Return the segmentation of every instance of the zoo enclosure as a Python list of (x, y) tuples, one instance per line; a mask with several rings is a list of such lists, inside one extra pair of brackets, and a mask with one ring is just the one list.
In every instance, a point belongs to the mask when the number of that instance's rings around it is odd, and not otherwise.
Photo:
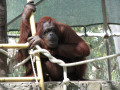
[[(120, 18), (120, 13), (119, 9), (120, 5), (119, 6), (120, 2), (119, 0), (114, 1), (112, 0), (98, 0), (100, 1), (92, 0), (79, 0), (81, 1), (76, 0), (72, 1), (66, 0), (60, 0), (62, 1), (56, 0), (50, 0), (52, 1), (46, 0), (42, 0), (43, 2), (37, 7), (37, 11), (35, 15), (36, 19), (36, 21), (41, 17), (47, 15), (53, 17), (58, 21), (65, 23), (73, 27), (79, 26), (83, 26), (86, 29), (87, 26), (100, 24), (104, 24), (105, 31), (106, 35), (105, 33), (106, 37), (108, 34), (107, 32), (108, 28), (107, 29), (108, 24), (119, 24), (120, 22), (118, 18)], [(16, 19), (9, 22), (8, 23), (8, 30), (19, 30), (20, 20), (20, 18), (19, 18)], [(106, 41), (107, 53), (109, 56), (109, 42), (107, 37)], [(108, 68), (111, 68), (110, 67), (110, 63), (108, 59)], [(109, 74), (109, 80), (111, 80), (111, 75)], [(13, 1), (17, 3), (19, 2), (15, 1)], [(110, 72), (110, 69), (109, 69), (109, 73)], [(79, 9), (79, 10), (77, 9), (78, 7)], [(40, 2), (42, 1), (37, 1)], [(67, 3), (68, 5), (65, 4)], [(22, 0), (21, 2), (23, 2)], [(19, 15), (17, 16), (19, 17)]]

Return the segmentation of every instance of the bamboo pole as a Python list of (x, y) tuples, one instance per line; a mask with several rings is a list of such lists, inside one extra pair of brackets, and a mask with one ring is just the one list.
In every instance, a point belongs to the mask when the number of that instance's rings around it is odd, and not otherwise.
[[(40, 54), (35, 54), (36, 62), (36, 64), (38, 76), (40, 79), (40, 85), (42, 90), (45, 90), (44, 85), (44, 81), (43, 77), (42, 68), (40, 57)], [(32, 36), (36, 35), (36, 30), (35, 21), (33, 13), (32, 13), (30, 17), (30, 21), (31, 29)], [(32, 1), (34, 0), (27, 0), (27, 2)]]
[[(0, 82), (31, 82), (36, 80), (36, 78), (34, 77), (1, 77), (0, 80)], [(40, 82), (40, 78), (38, 77), (37, 78)]]
[(0, 44), (0, 48), (27, 48), (29, 44), (27, 43), (23, 44)]

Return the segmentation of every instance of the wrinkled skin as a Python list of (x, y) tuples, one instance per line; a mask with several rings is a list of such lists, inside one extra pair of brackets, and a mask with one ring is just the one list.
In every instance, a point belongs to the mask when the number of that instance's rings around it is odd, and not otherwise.
[[(26, 43), (28, 40), (29, 44), (29, 48), (27, 49), (23, 49), (19, 50), (18, 57), (18, 61), (22, 61), (24, 59), (28, 56), (28, 49), (32, 48), (36, 45), (38, 45), (42, 48), (47, 49), (55, 58), (62, 59), (64, 62), (69, 63), (73, 62), (82, 61), (86, 59), (84, 58), (90, 54), (90, 52), (89, 48), (85, 41), (74, 32), (71, 27), (65, 24), (57, 22), (56, 20), (50, 17), (46, 16), (42, 17), (38, 22), (36, 26), (37, 30), (37, 32), (35, 36), (31, 36), (30, 25), (29, 20), (31, 13), (35, 11), (35, 7), (33, 3), (30, 3), (26, 5), (23, 11), (21, 23), (20, 30), (20, 34), (19, 43)], [(62, 67), (54, 63), (51, 63), (46, 56), (42, 55), (41, 56), (43, 73), (45, 82), (46, 81), (54, 81), (63, 80), (63, 71)], [(87, 65), (85, 64), (81, 65), (80, 65), (72, 67), (68, 67), (68, 78), (70, 78), (70, 80), (83, 80), (83, 77), (85, 73)], [(25, 65), (26, 67), (26, 72), (25, 76), (33, 76), (33, 74), (31, 64), (29, 60)]]

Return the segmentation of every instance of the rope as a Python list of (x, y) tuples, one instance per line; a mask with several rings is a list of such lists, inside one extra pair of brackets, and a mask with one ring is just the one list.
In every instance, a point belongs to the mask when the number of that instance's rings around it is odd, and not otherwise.
[[(69, 86), (70, 81), (68, 77), (67, 79), (67, 67), (69, 67), (83, 64), (92, 62), (96, 61), (105, 60), (106, 59), (115, 57), (120, 56), (120, 53), (116, 54), (110, 55), (103, 57), (92, 59), (87, 60), (83, 61), (76, 62), (72, 63), (69, 63), (65, 64), (65, 62), (59, 59), (57, 59), (50, 54), (49, 51), (48, 51), (45, 49), (43, 49), (37, 45), (35, 46), (36, 48), (37, 49), (33, 51), (33, 50), (29, 52), (30, 56), (29, 56), (24, 60), (20, 63), (18, 63), (18, 64), (14, 66), (14, 69), (19, 67), (20, 66), (24, 64), (29, 60), (31, 59), (32, 66), (33, 68), (34, 75), (36, 78), (36, 73), (34, 67), (34, 58), (31, 56), (33, 56), (37, 53), (41, 53), (45, 55), (45, 56), (49, 58), (49, 59), (52, 63), (56, 63), (61, 66), (63, 67), (63, 74), (64, 78), (63, 83), (65, 89), (68, 84)], [(6, 51), (0, 49), (0, 52), (3, 52), (1, 53), (6, 52), (4, 54), (8, 56)], [(36, 79), (36, 83), (38, 83), (37, 78)]]
[(120, 53), (106, 56), (98, 58), (85, 60), (86, 61), (82, 61), (70, 63), (65, 64), (65, 62), (59, 59), (57, 59), (50, 54), (49, 51), (48, 51), (45, 49), (40, 48), (42, 47), (36, 46), (37, 50), (35, 50), (29, 54), (33, 54), (33, 55), (37, 53), (41, 53), (45, 55), (45, 56), (49, 58), (49, 59), (52, 63), (56, 63), (63, 67), (69, 67), (83, 64), (92, 62), (96, 61), (105, 60), (106, 59), (115, 57), (120, 56)]
[(13, 67), (15, 69), (21, 66), (22, 65), (23, 65), (28, 61), (30, 60), (30, 56), (28, 56), (28, 57)]
[[(120, 56), (120, 54), (115, 54), (104, 57), (102, 57), (94, 59), (87, 60), (73, 63), (69, 63), (65, 64), (65, 62), (59, 59), (57, 59), (50, 54), (47, 50), (43, 49), (37, 45), (36, 44), (36, 49), (38, 50), (35, 50), (29, 54), (35, 55), (37, 53), (41, 53), (45, 55), (45, 56), (49, 58), (49, 59), (52, 63), (56, 63), (61, 66), (63, 67), (63, 72), (64, 78), (63, 82), (65, 85), (69, 85), (70, 80), (69, 79), (68, 77), (67, 79), (67, 67), (79, 65), (92, 62), (100, 60), (102, 60), (115, 57)], [(65, 87), (66, 89), (66, 86)]]
[(13, 59), (15, 58), (8, 55), (10, 54), (6, 51), (2, 49), (0, 49), (0, 52), (7, 56), (8, 58)]
[[(37, 80), (37, 75), (35, 70), (34, 63), (35, 62), (34, 58), (31, 58), (34, 56), (30, 55), (32, 66), (33, 71), (36, 82), (35, 83), (38, 89), (39, 90), (40, 90), (39, 85), (38, 78)], [(33, 51), (32, 48), (31, 51)]]
[[(51, 55), (47, 50), (39, 48), (41, 49), (37, 50), (36, 50), (30, 53), (31, 54), (39, 53), (40, 52), (47, 56), (51, 61), (52, 62), (54, 63), (58, 63), (60, 66), (65, 67), (63, 66), (69, 67), (83, 64), (92, 62), (97, 61), (106, 60), (104, 59), (112, 58), (120, 56), (120, 53), (106, 56), (93, 59), (90, 59), (83, 61), (76, 62), (70, 63), (65, 64), (62, 60), (58, 59), (57, 59), (52, 56)], [(14, 66), (14, 70), (15, 69), (24, 64), (30, 59), (30, 56), (29, 56), (21, 62)], [(51, 60), (51, 59), (52, 59), (53, 60)], [(57, 60), (57, 61), (56, 62), (56, 60)]]
[[(40, 52), (45, 55), (45, 56), (49, 58), (49, 60), (53, 63), (57, 63), (58, 65), (63, 64), (65, 64), (65, 62), (59, 59), (57, 59), (50, 54), (47, 50), (41, 48), (41, 47), (37, 45), (35, 46), (37, 50), (33, 50), (35, 51), (28, 53), (34, 55), (37, 53), (41, 53)], [(68, 85), (70, 81), (68, 77), (67, 79), (67, 67), (65, 65), (63, 68), (63, 73), (64, 71), (63, 75), (64, 77), (63, 84), (64, 84)], [(66, 86), (65, 85), (65, 87), (66, 87)]]

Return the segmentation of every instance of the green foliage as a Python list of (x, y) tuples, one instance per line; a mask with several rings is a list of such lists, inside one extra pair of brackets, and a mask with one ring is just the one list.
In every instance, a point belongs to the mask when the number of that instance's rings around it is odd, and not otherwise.
[[(91, 79), (95, 80), (96, 79), (108, 80), (108, 65), (107, 60), (103, 60), (101, 61), (93, 62), (88, 64), (87, 72), (86, 73), (85, 78)], [(105, 41), (106, 40), (102, 37), (84, 37), (82, 38), (86, 41), (90, 48), (91, 54), (86, 58), (88, 59), (92, 59), (102, 57), (107, 56)], [(118, 63), (116, 58), (112, 58), (114, 59), (110, 60), (111, 62), (111, 70), (112, 80), (115, 81), (120, 81), (120, 76), (119, 78), (120, 73), (118, 68), (118, 64), (116, 63)], [(97, 25), (93, 26), (90, 26), (86, 28), (87, 30), (87, 32), (95, 33), (99, 33), (104, 32), (103, 26), (101, 25)], [(114, 54), (115, 53), (114, 46), (113, 38), (111, 37), (109, 37), (109, 44), (110, 50), (110, 54)], [(84, 29), (83, 27), (79, 28), (81, 27), (75, 27), (77, 28), (73, 28), (76, 32), (83, 33), (84, 33)]]
[(20, 67), (19, 68), (14, 70), (13, 73), (8, 74), (9, 77), (19, 77), (24, 76), (26, 68), (25, 70), (25, 67), (22, 66)]

